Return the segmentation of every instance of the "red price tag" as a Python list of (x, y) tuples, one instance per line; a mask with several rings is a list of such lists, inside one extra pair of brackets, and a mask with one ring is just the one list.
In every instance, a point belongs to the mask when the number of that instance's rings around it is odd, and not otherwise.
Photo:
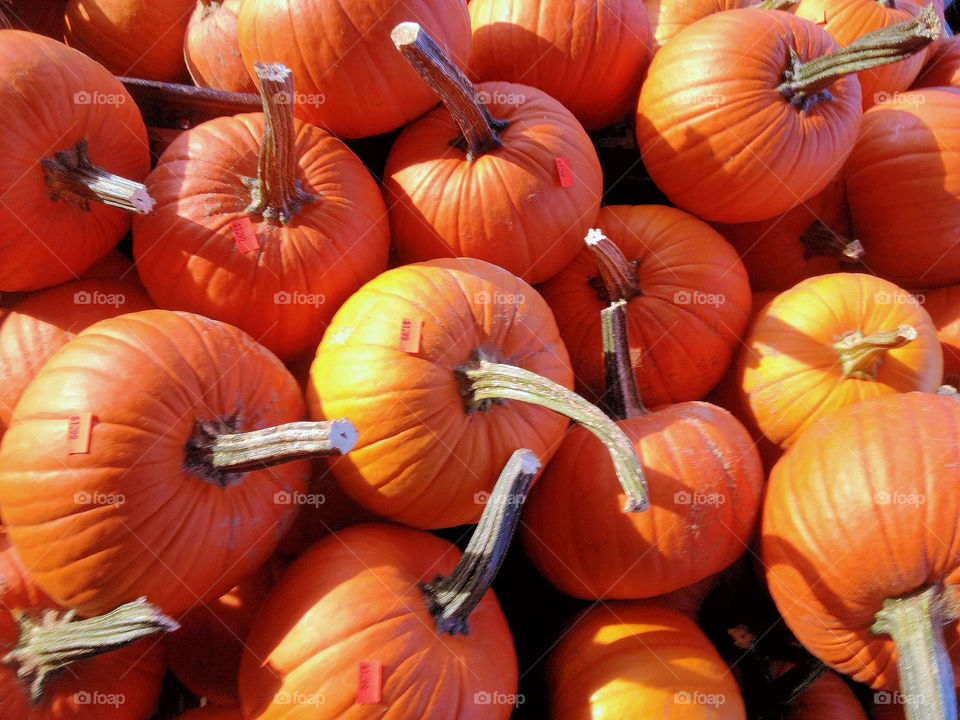
[(568, 158), (564, 157), (557, 157), (555, 160), (559, 179), (561, 187), (570, 187), (574, 185), (574, 179)]
[(243, 253), (250, 251), (259, 249), (259, 242), (251, 221), (249, 216), (244, 216), (231, 222), (230, 227), (238, 250)]
[(420, 351), (422, 329), (423, 325), (423, 321), (403, 318), (401, 324), (398, 346), (399, 350), (410, 353), (416, 353)]
[(85, 454), (89, 452), (90, 441), (92, 422), (92, 413), (86, 412), (69, 417), (67, 441), (68, 454)]
[(368, 661), (359, 663), (358, 682), (356, 700), (357, 704), (376, 704), (381, 702), (382, 696), (382, 661)]

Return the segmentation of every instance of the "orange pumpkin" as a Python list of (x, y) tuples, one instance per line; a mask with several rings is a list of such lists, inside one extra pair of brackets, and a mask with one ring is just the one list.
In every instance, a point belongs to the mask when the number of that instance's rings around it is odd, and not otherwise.
[(682, 29), (702, 18), (712, 14), (728, 10), (749, 7), (759, 7), (771, 9), (790, 10), (798, 0), (769, 0), (759, 3), (755, 0), (643, 0), (650, 20), (653, 37), (652, 51), (656, 52), (660, 47), (668, 42)]
[(943, 375), (942, 382), (960, 388), (960, 284), (922, 291), (915, 296), (922, 301), (923, 309), (931, 316), (943, 353)]
[(239, 48), (238, 29), (238, 15), (242, 0), (198, 0), (186, 30), (184, 41), (184, 57), (189, 74), (197, 86), (237, 92), (256, 93), (257, 86), (242, 60)]
[(175, 720), (244, 720), (239, 706), (232, 705), (226, 706), (209, 705), (201, 707), (195, 708), (177, 716)]
[(934, 51), (930, 52), (925, 64), (911, 87), (913, 90), (928, 87), (944, 86), (949, 87), (960, 87), (960, 41), (956, 38), (943, 38)]
[(866, 712), (854, 693), (840, 675), (828, 670), (807, 688), (791, 700), (787, 709), (783, 716), (784, 720), (821, 720), (826, 717), (832, 720), (868, 720)]

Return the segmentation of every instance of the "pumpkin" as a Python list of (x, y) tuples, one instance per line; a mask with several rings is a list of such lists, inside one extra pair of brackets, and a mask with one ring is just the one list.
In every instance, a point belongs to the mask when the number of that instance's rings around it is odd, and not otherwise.
[(143, 290), (132, 284), (117, 280), (76, 280), (29, 295), (13, 307), (9, 315), (0, 326), (0, 412), (0, 437), (5, 432), (10, 423), (14, 408), (23, 392), (49, 358), (82, 329), (100, 320), (128, 312), (150, 309), (154, 306)]
[(602, 443), (581, 427), (572, 427), (527, 500), (522, 539), (532, 563), (554, 586), (576, 597), (588, 599), (633, 599), (664, 594), (701, 580), (733, 563), (749, 542), (759, 512), (764, 480), (759, 457), (748, 432), (726, 411), (702, 402), (679, 403), (648, 412), (643, 406), (633, 378), (626, 332), (626, 303), (622, 299), (604, 311), (604, 348), (608, 361), (607, 377), (619, 385), (612, 413), (642, 459), (649, 489), (649, 508), (643, 513), (623, 513), (624, 497)]
[(745, 340), (739, 359), (738, 374), (744, 405), (754, 422), (767, 438), (785, 448), (790, 446), (801, 432), (840, 407), (877, 395), (918, 390), (933, 393), (942, 382), (942, 353), (932, 321), (915, 297), (888, 281), (858, 273), (836, 273), (811, 278), (778, 295), (758, 314)]
[(8, 19), (12, 27), (39, 33), (58, 40), (63, 38), (64, 10), (68, 0), (51, 0), (39, 3), (34, 0), (3, 0), (0, 4), (0, 26), (4, 16)]
[[(816, 23), (827, 32), (842, 46), (848, 45), (869, 32), (915, 18), (926, 3), (921, 0), (897, 0), (893, 2), (870, 0), (801, 0), (795, 5), (794, 14)], [(897, 92), (905, 90), (914, 82), (927, 57), (927, 52), (920, 52), (900, 61), (861, 71), (857, 75), (861, 88), (862, 104), (864, 110)]]
[[(6, 229), (0, 246), (0, 291), (34, 290), (72, 279), (111, 249), (130, 227), (130, 215), (120, 207), (148, 211), (150, 203), (138, 181), (147, 175), (150, 161), (145, 127), (140, 112), (125, 89), (105, 68), (76, 51), (44, 36), (15, 30), (0, 30), (0, 124), (9, 129), (0, 140), (0, 154), (5, 160), (0, 166), (0, 223)], [(91, 198), (111, 203), (90, 202)]]
[(533, 4), (517, 0), (475, 0), (469, 5), (472, 33), (468, 72), (475, 81), (503, 81), (536, 87), (562, 103), (587, 130), (602, 128), (623, 117), (634, 102), (650, 57), (650, 26), (643, 4), (634, 0), (594, 0), (584, 3), (577, 0), (545, 0)]
[[(599, 208), (603, 177), (596, 151), (581, 125), (563, 105), (541, 91), (525, 85), (497, 82), (470, 85), (417, 24), (405, 23), (393, 30), (399, 49), (437, 88), (446, 107), (439, 107), (407, 126), (391, 146), (384, 171), (383, 190), (389, 212), (394, 254), (406, 264), (441, 257), (469, 256), (495, 263), (533, 284), (549, 279), (573, 259)], [(450, 139), (463, 137), (451, 147)]]
[(825, 717), (834, 720), (868, 720), (865, 710), (849, 686), (840, 675), (828, 670), (802, 692), (792, 699), (784, 715), (784, 720), (820, 720)]
[(604, 206), (596, 219), (596, 225), (608, 239), (608, 252), (621, 267), (625, 285), (611, 295), (601, 280), (597, 260), (590, 250), (584, 246), (571, 264), (540, 288), (555, 315), (566, 346), (571, 350), (577, 391), (592, 401), (601, 398), (605, 389), (599, 313), (612, 299), (627, 299), (633, 364), (640, 393), (648, 407), (701, 398), (720, 380), (745, 330), (750, 307), (750, 288), (745, 270), (734, 249), (707, 224), (681, 210), (664, 206)]
[(80, 275), (78, 279), (96, 279), (119, 280), (135, 285), (139, 288), (143, 288), (138, 274), (132, 261), (120, 251), (114, 249), (104, 255)]
[(641, 472), (628, 439), (600, 411), (568, 391), (573, 381), (569, 358), (548, 306), (532, 287), (504, 269), (479, 260), (462, 258), (436, 260), (390, 269), (362, 287), (337, 311), (321, 343), (311, 369), (307, 395), (311, 418), (328, 419), (347, 413), (359, 432), (353, 451), (331, 463), (331, 470), (345, 492), (365, 507), (391, 520), (427, 528), (445, 527), (478, 521), (492, 478), (519, 444), (531, 449), (543, 462), (550, 459), (569, 421), (552, 410), (570, 413), (589, 426), (599, 429), (617, 448), (617, 474), (632, 500), (640, 502), (643, 493), (632, 476)]
[(143, 283), (158, 306), (198, 313), (235, 325), (284, 358), (315, 349), (333, 313), (354, 290), (386, 268), (390, 241), (386, 213), (378, 186), (357, 156), (339, 138), (293, 117), (293, 82), (286, 67), (271, 65), (260, 68), (265, 112), (219, 117), (184, 132), (166, 149), (145, 183), (158, 202), (153, 212), (135, 222), (133, 251)]
[(214, 598), (227, 591), (268, 557), (296, 514), (296, 506), (278, 501), (284, 494), (303, 490), (309, 467), (304, 459), (271, 469), (264, 465), (307, 456), (307, 452), (349, 448), (352, 429), (346, 421), (322, 428), (280, 424), (303, 420), (304, 408), (298, 386), (276, 357), (236, 328), (201, 316), (162, 310), (148, 310), (99, 321), (79, 333), (45, 364), (18, 401), (12, 422), (0, 445), (0, 512), (10, 538), (40, 588), (58, 602), (91, 616), (143, 595), (170, 614), (180, 613), (199, 600)]
[[(90, 635), (76, 635), (79, 623), (64, 622), (62, 610), (37, 587), (4, 534), (0, 531), (0, 642), (5, 651), (0, 663), (0, 717), (11, 720), (145, 720), (151, 717), (159, 695), (164, 668), (161, 648), (149, 638), (132, 644), (121, 643), (117, 650), (91, 639)], [(24, 668), (23, 677), (17, 677), (21, 665), (6, 653), (11, 649), (22, 652), (26, 638), (18, 622), (20, 613), (33, 618), (26, 626), (39, 622), (50, 628), (57, 619), (61, 624), (48, 649), (51, 653), (62, 652), (65, 666), (36, 685), (37, 671)], [(169, 630), (177, 625), (168, 619), (154, 618), (152, 622), (138, 622), (128, 628), (134, 637), (143, 637), (157, 631)], [(118, 624), (105, 624), (99, 618), (94, 620), (102, 631), (122, 629)], [(87, 647), (80, 650), (68, 646), (77, 637), (83, 638)], [(42, 669), (51, 671), (48, 658)], [(43, 613), (49, 613), (47, 620), (38, 620)], [(117, 636), (111, 639), (116, 649)]]
[(916, 295), (933, 321), (943, 353), (943, 382), (955, 386), (960, 386), (960, 286), (955, 285), (922, 291)]
[(713, 227), (737, 250), (749, 276), (751, 288), (755, 291), (784, 290), (808, 277), (840, 271), (859, 262), (864, 249), (858, 240), (850, 238), (850, 226), (842, 176), (838, 175), (825, 189), (811, 199), (776, 217), (751, 223), (731, 224), (714, 223)]
[(401, 4), (391, 0), (307, 0), (293, 4), (284, 0), (245, 0), (239, 16), (239, 40), (241, 53), (251, 75), (256, 61), (279, 62), (291, 68), (300, 81), (298, 89), (297, 116), (342, 138), (358, 138), (389, 132), (413, 120), (436, 104), (436, 96), (411, 68), (398, 61), (389, 33), (398, 22), (415, 21), (423, 25), (458, 64), (465, 67), (470, 45), (470, 21), (465, 2), (432, 2), (428, 0), (407, 0)]
[(943, 38), (934, 51), (930, 52), (925, 64), (911, 87), (912, 90), (937, 86), (960, 87), (960, 42), (955, 38)]
[[(915, 20), (870, 34), (840, 50), (827, 32), (813, 23), (784, 12), (746, 8), (709, 15), (685, 28), (656, 53), (640, 92), (636, 116), (636, 135), (646, 171), (672, 203), (707, 220), (728, 223), (753, 222), (779, 215), (821, 191), (841, 168), (856, 139), (861, 116), (861, 97), (857, 80), (844, 74), (852, 68), (885, 62), (919, 51), (940, 33), (940, 22), (932, 8), (919, 14)], [(755, 39), (746, 51), (741, 44), (744, 37)]]
[(195, 695), (206, 698), (208, 702), (221, 705), (234, 705), (238, 703), (237, 677), (244, 640), (248, 633), (260, 604), (282, 575), (286, 563), (276, 556), (272, 556), (232, 589), (214, 600), (196, 604), (178, 618), (180, 628), (163, 636), (164, 658), (171, 672)]
[(580, 614), (552, 651), (547, 663), (547, 679), (550, 696), (550, 717), (554, 720), (579, 720), (587, 718), (661, 718), (668, 720), (707, 718), (714, 720), (744, 720), (746, 715), (742, 697), (731, 672), (709, 640), (693, 621), (677, 610), (661, 605), (620, 601), (597, 605)]
[(176, 716), (176, 720), (244, 720), (239, 706), (229, 705), (231, 706), (206, 705), (208, 706), (198, 707)]
[(197, 86), (237, 92), (257, 93), (257, 86), (244, 64), (239, 50), (238, 27), (238, 15), (242, 0), (198, 0), (189, 21), (184, 40), (184, 57), (189, 74)]
[(790, 631), (811, 651), (830, 666), (877, 690), (902, 691), (908, 705), (908, 717), (932, 719), (956, 716), (956, 700), (943, 626), (953, 639), (956, 634), (957, 583), (960, 579), (960, 495), (956, 493), (960, 455), (955, 432), (960, 419), (960, 405), (951, 397), (915, 392), (876, 397), (843, 407), (822, 418), (803, 432), (774, 468), (769, 479), (762, 520), (761, 553), (771, 594)]
[(162, 3), (151, 0), (69, 0), (65, 13), (65, 42), (101, 63), (115, 75), (178, 83), (188, 78), (183, 56), (184, 36), (195, 0), (166, 0)]
[(761, 3), (754, 0), (644, 0), (644, 4), (650, 20), (653, 38), (652, 50), (655, 52), (670, 40), (682, 29), (702, 18), (718, 12), (747, 7), (757, 7), (771, 9), (790, 10), (798, 0), (767, 0)]
[[(844, 170), (849, 205), (854, 233), (865, 249), (864, 261), (875, 273), (909, 289), (960, 283), (960, 250), (955, 245), (957, 227), (960, 222), (960, 195), (955, 188), (960, 174), (960, 159), (955, 154), (960, 118), (960, 89), (926, 88), (900, 94), (871, 108), (864, 116), (857, 141)], [(915, 238), (923, 241), (910, 241), (903, 238)]]
[(358, 524), (320, 541), (294, 563), (262, 605), (245, 644), (238, 681), (244, 718), (263, 720), (297, 715), (322, 720), (351, 716), (357, 718), (429, 718), (437, 720), (504, 720), (510, 716), (517, 698), (518, 668), (512, 636), (494, 593), (488, 589), (519, 519), (522, 500), (540, 464), (530, 451), (518, 450), (508, 461), (464, 554), (447, 541), (421, 530), (386, 524)]

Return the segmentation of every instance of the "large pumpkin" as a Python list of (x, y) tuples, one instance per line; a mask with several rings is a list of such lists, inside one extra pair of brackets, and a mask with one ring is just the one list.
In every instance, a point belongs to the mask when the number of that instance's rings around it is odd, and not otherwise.
[[(49, 38), (22, 31), (0, 29), (0, 125), (9, 129), (0, 136), (0, 196), (0, 225), (5, 229), (0, 244), (0, 291), (32, 290), (67, 281), (85, 270), (117, 243), (131, 225), (129, 212), (97, 201), (92, 190), (79, 182), (80, 177), (87, 186), (110, 172), (139, 182), (148, 173), (150, 160), (145, 125), (136, 104), (121, 84), (106, 69), (79, 52)], [(143, 210), (149, 209), (149, 202), (138, 199)]]

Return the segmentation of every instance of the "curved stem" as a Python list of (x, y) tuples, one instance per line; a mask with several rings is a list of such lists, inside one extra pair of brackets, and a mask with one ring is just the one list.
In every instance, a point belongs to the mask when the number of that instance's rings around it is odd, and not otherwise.
[(897, 664), (901, 692), (905, 701), (905, 713), (907, 720), (957, 720), (957, 705), (952, 666), (944, 638), (943, 627), (957, 617), (956, 609), (949, 600), (954, 589), (936, 585), (914, 595), (884, 600), (883, 607), (877, 612), (871, 632), (890, 634), (897, 648)]
[(804, 248), (804, 258), (809, 259), (816, 257), (839, 257), (842, 262), (858, 263), (864, 254), (864, 249), (859, 240), (847, 238), (837, 233), (819, 219), (808, 227), (800, 237), (800, 241)]
[(875, 380), (878, 366), (887, 350), (898, 348), (917, 338), (918, 334), (912, 325), (901, 325), (894, 330), (882, 331), (866, 335), (860, 330), (853, 331), (832, 346), (839, 357), (843, 377)]
[(57, 152), (39, 162), (44, 172), (44, 178), (52, 202), (61, 199), (71, 202), (85, 210), (89, 210), (89, 200), (94, 200), (139, 214), (148, 214), (156, 202), (149, 194), (144, 184), (123, 178), (93, 164), (87, 154), (88, 141), (82, 138), (74, 146)]
[(465, 150), (468, 162), (484, 153), (502, 146), (500, 134), (508, 126), (508, 122), (493, 118), (474, 86), (419, 24), (412, 22), (404, 22), (395, 26), (391, 33), (391, 39), (404, 58), (437, 94), (461, 130), (461, 137), (451, 141), (452, 146)]
[(648, 413), (642, 403), (630, 357), (627, 326), (626, 310), (627, 302), (619, 299), (601, 311), (601, 327), (607, 395), (612, 414), (616, 420), (637, 417)]
[(296, 460), (318, 457), (343, 455), (353, 447), (357, 439), (357, 432), (348, 419), (341, 419), (326, 421), (299, 421), (242, 433), (227, 433), (223, 424), (215, 422), (198, 422), (186, 448), (185, 468), (203, 475), (223, 485), (229, 484), (226, 477), (230, 473), (242, 473)]
[(763, 9), (782, 10), (786, 10), (799, 2), (799, 0), (765, 0), (759, 3), (756, 7)]
[(463, 555), (451, 574), (445, 577), (437, 576), (433, 581), (419, 584), (428, 608), (434, 618), (437, 631), (442, 634), (469, 634), (468, 617), (490, 587), (503, 561), (518, 523), (528, 490), (541, 464), (537, 457), (530, 450), (519, 449), (512, 454), (499, 476)]
[(598, 227), (588, 231), (585, 241), (587, 247), (593, 256), (597, 263), (601, 278), (610, 301), (621, 300), (628, 300), (642, 293), (637, 281), (636, 271), (619, 247), (602, 232)]
[(623, 431), (599, 409), (565, 387), (522, 368), (485, 359), (480, 351), (475, 351), (474, 357), (456, 369), (467, 414), (488, 409), (491, 403), (511, 399), (532, 403), (553, 410), (578, 422), (604, 442), (611, 456), (617, 477), (627, 497), (625, 512), (645, 511), (648, 502), (645, 476), (633, 445)]
[(32, 702), (39, 701), (48, 682), (55, 674), (72, 663), (120, 648), (152, 634), (177, 630), (180, 625), (143, 598), (125, 604), (106, 614), (85, 619), (76, 619), (76, 611), (46, 610), (40, 618), (34, 619), (21, 610), (14, 611), (14, 617), (20, 630), (16, 647), (2, 658), (3, 663), (16, 666), (18, 678), (29, 684)]
[(292, 71), (281, 63), (267, 63), (255, 62), (254, 67), (259, 81), (264, 115), (264, 128), (258, 161), (258, 178), (240, 178), (251, 191), (251, 202), (244, 212), (251, 215), (261, 215), (264, 220), (273, 224), (289, 224), (303, 206), (315, 201), (317, 197), (303, 190), (301, 180), (297, 176), (296, 134), (294, 115), (294, 91)]
[(789, 66), (784, 71), (783, 80), (777, 89), (790, 103), (804, 112), (818, 101), (831, 99), (827, 87), (842, 76), (904, 59), (924, 48), (941, 34), (942, 27), (933, 5), (926, 6), (912, 19), (867, 33), (847, 46), (803, 63), (791, 46)]

